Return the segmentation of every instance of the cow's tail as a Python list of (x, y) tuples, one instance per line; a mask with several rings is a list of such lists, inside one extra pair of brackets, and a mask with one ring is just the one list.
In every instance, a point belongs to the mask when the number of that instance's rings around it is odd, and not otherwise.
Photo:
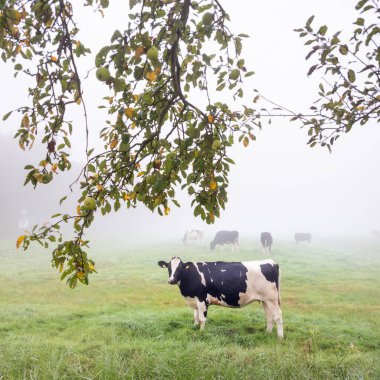
[(278, 267), (278, 304), (280, 307), (281, 303), (280, 290), (280, 282), (281, 272), (279, 266)]

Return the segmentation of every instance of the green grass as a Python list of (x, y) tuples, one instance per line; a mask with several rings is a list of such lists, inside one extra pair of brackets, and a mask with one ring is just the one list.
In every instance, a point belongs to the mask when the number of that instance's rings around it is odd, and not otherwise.
[(81, 286), (72, 291), (58, 279), (58, 275), (50, 265), (49, 251), (33, 248), (30, 252), (16, 251), (13, 242), (0, 242), (0, 379), (355, 379), (380, 379), (380, 244), (375, 240), (371, 242), (357, 241), (324, 242), (296, 246), (289, 242), (277, 243), (271, 257), (279, 263), (282, 271), (281, 292), (285, 339), (279, 342), (274, 334), (265, 334), (265, 318), (260, 304), (256, 303), (237, 310), (213, 306), (209, 311), (206, 330), (201, 332), (192, 328), (192, 311), (184, 302), (177, 287), (167, 284), (167, 271), (157, 267), (157, 261), (179, 255), (185, 260), (253, 260), (263, 258), (257, 242), (246, 242), (239, 253), (215, 251), (197, 247), (185, 249), (179, 244), (169, 242), (141, 247), (124, 247), (122, 243), (112, 242), (94, 244), (91, 254), (95, 257), (99, 273), (92, 276), (90, 287)]

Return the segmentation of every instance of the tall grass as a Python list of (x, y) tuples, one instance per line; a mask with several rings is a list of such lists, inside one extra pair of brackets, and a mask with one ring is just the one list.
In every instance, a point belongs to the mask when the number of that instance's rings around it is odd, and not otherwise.
[(237, 254), (228, 250), (211, 252), (201, 247), (185, 248), (178, 243), (170, 242), (127, 248), (114, 242), (112, 247), (100, 243), (93, 249), (99, 273), (92, 278), (91, 285), (71, 290), (58, 280), (58, 275), (50, 266), (49, 252), (36, 249), (27, 253), (15, 251), (12, 242), (0, 242), (0, 379), (380, 379), (380, 311), (379, 292), (380, 246), (375, 242), (323, 242), (296, 246), (286, 241), (276, 244), (271, 255), (280, 265), (282, 272), (281, 285), (282, 307), (284, 317), (285, 339), (279, 342), (275, 335), (265, 334), (265, 318), (260, 304), (253, 304), (239, 310), (216, 307), (210, 308), (205, 332), (192, 329), (192, 311), (185, 305), (177, 287), (167, 285), (167, 272), (157, 266), (157, 261), (179, 255), (185, 260), (253, 260), (262, 258), (262, 253), (256, 242), (247, 242)]

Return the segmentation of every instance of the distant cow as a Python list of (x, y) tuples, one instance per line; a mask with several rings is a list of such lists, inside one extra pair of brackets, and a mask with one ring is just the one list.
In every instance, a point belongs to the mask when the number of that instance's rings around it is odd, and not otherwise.
[(184, 235), (183, 240), (183, 244), (187, 245), (192, 244), (197, 244), (201, 245), (201, 244), (203, 240), (203, 231), (201, 230), (194, 229), (192, 230), (187, 230)]
[(310, 244), (311, 242), (312, 235), (309, 233), (295, 233), (294, 238), (295, 238), (295, 242), (298, 243), (304, 241), (308, 241)]
[(238, 231), (218, 231), (213, 239), (210, 244), (210, 249), (213, 250), (215, 249), (216, 245), (232, 244), (232, 248), (234, 251), (234, 249), (238, 250), (239, 248), (238, 239), (239, 235)]
[(262, 232), (261, 235), (261, 243), (263, 247), (264, 253), (267, 254), (271, 251), (271, 247), (273, 243), (273, 239), (271, 233), (269, 232)]
[(163, 268), (168, 268), (169, 275), (168, 284), (178, 284), (181, 293), (188, 305), (194, 309), (194, 324), (204, 330), (206, 322), (208, 307), (214, 305), (236, 308), (245, 306), (255, 301), (262, 301), (267, 321), (267, 332), (271, 332), (273, 328), (273, 323), (276, 323), (278, 337), (283, 339), (282, 313), (280, 306), (280, 274), (279, 265), (272, 260), (241, 262), (184, 262), (178, 257), (173, 257), (170, 262), (159, 261), (158, 265)]

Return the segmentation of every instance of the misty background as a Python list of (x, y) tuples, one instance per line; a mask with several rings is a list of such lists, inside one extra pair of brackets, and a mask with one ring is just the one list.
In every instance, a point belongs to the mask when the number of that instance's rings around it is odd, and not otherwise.
[[(294, 232), (310, 232), (315, 236), (369, 236), (372, 229), (380, 230), (380, 197), (379, 162), (380, 129), (374, 122), (363, 127), (357, 126), (338, 140), (331, 154), (326, 149), (307, 146), (307, 131), (285, 118), (277, 118), (260, 131), (255, 131), (257, 140), (245, 148), (240, 143), (231, 148), (230, 155), (237, 164), (231, 167), (228, 205), (214, 225), (208, 225), (199, 218), (194, 218), (190, 204), (191, 200), (185, 190), (177, 193), (181, 208), (172, 205), (169, 216), (161, 217), (145, 208), (141, 203), (137, 209), (122, 208), (118, 213), (102, 217), (100, 213), (86, 235), (87, 239), (116, 236), (127, 241), (139, 238), (168, 238), (181, 240), (186, 229), (201, 228), (209, 238), (220, 229), (238, 230), (244, 236), (256, 239), (261, 231), (271, 231), (275, 238), (293, 239)], [(245, 80), (245, 103), (250, 106), (255, 95), (252, 90), (256, 87), (268, 98), (297, 112), (307, 113), (309, 108), (316, 99), (319, 77), (307, 78), (306, 74), (312, 63), (304, 60), (308, 50), (293, 29), (301, 27), (311, 15), (315, 15), (315, 25), (329, 25), (329, 33), (341, 30), (350, 31), (356, 18), (354, 10), (356, 1), (346, 0), (307, 2), (301, 0), (270, 2), (235, 1), (224, 1), (223, 5), (231, 17), (231, 30), (235, 33), (247, 33), (251, 37), (244, 40), (242, 57), (246, 60), (246, 69), (255, 71), (256, 75)], [(60, 209), (59, 199), (70, 193), (68, 186), (78, 175), (85, 158), (84, 138), (85, 128), (82, 108), (76, 107), (70, 115), (74, 125), (72, 157), (74, 164), (70, 173), (60, 173), (50, 185), (39, 185), (34, 192), (31, 186), (23, 187), (25, 165), (29, 163), (37, 164), (43, 157), (42, 151), (37, 145), (30, 151), (22, 152), (13, 138), (20, 120), (20, 115), (10, 117), (6, 122), (0, 122), (0, 237), (14, 238), (35, 223), (44, 223), (56, 212), (74, 212), (79, 193), (74, 191)], [(113, 0), (103, 19), (90, 8), (77, 7), (81, 41), (95, 53), (108, 43), (115, 29), (123, 30), (128, 20), (125, 1)], [(93, 69), (83, 83), (90, 128), (90, 147), (100, 148), (98, 137), (107, 117), (105, 112), (97, 108), (109, 91), (95, 77)], [(26, 94), (29, 78), (21, 75), (14, 80), (12, 64), (0, 62), (0, 116), (28, 101)], [(80, 71), (85, 74), (94, 67), (94, 56), (80, 60)], [(224, 100), (230, 104), (232, 97)]]

